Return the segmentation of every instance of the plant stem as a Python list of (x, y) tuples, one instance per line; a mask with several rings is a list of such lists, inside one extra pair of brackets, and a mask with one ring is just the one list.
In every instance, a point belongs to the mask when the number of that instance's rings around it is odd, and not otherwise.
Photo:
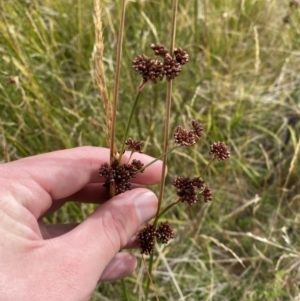
[(181, 201), (181, 200), (180, 196), (179, 198), (177, 198), (174, 202), (169, 205), (164, 209), (161, 211), (159, 215), (155, 220), (153, 224), (155, 226), (156, 226), (158, 221), (162, 215), (168, 211), (168, 210)]
[(149, 300), (148, 299), (149, 290), (150, 286), (152, 270), (153, 262), (153, 258), (154, 254), (151, 254), (150, 256), (148, 268), (148, 273), (147, 273), (148, 275), (146, 284), (145, 293), (145, 301)]
[[(168, 144), (169, 130), (169, 125), (171, 109), (172, 84), (172, 80), (170, 80), (167, 85), (166, 106), (164, 130), (164, 142), (163, 153), (165, 154), (163, 157), (162, 172), (161, 179), (161, 183), (158, 200), (158, 207), (156, 215), (155, 220), (158, 220), (158, 216), (160, 215), (160, 211), (163, 195), (165, 184), (165, 180), (167, 161)], [(171, 37), (170, 50), (170, 54), (173, 54), (174, 50), (175, 41), (176, 25), (177, 12), (178, 0), (173, 0), (172, 11), (172, 23), (171, 27), (172, 27)], [(148, 297), (150, 284), (150, 277), (147, 278), (146, 290), (145, 295), (147, 301)], [(153, 253), (150, 258), (149, 267), (149, 273), (151, 277), (151, 275), (153, 260)]]
[(105, 72), (103, 61), (103, 54), (104, 48), (103, 33), (102, 35), (103, 29), (101, 15), (101, 9), (100, 0), (94, 0), (94, 12), (95, 36), (95, 43), (94, 47), (93, 56), (95, 67), (95, 81), (101, 96), (101, 101), (103, 105), (105, 112), (105, 120), (107, 129), (105, 131), (106, 140), (108, 146), (110, 146), (111, 140), (110, 133), (111, 135), (112, 104), (109, 100), (108, 92), (106, 87)]
[(127, 163), (128, 165), (130, 161), (134, 152), (135, 151), (131, 151), (131, 153), (127, 161)]
[(118, 100), (118, 96), (120, 77), (121, 58), (122, 56), (122, 47), (124, 32), (125, 16), (125, 12), (126, 0), (122, 0), (122, 8), (121, 19), (119, 29), (119, 31), (117, 49), (116, 67), (115, 80), (114, 92), (113, 105), (112, 119), (111, 132), (110, 153), (110, 164), (111, 164), (114, 158), (114, 153), (115, 143), (114, 145), (115, 137), (115, 133), (116, 113)]
[(162, 154), (158, 157), (150, 162), (146, 165), (141, 168), (141, 169), (137, 171), (137, 173), (140, 172), (142, 172), (148, 167), (163, 157), (167, 155), (177, 148), (179, 147), (179, 145), (175, 145), (174, 147), (170, 149), (165, 153)]
[[(169, 125), (171, 109), (172, 91), (172, 85), (173, 81), (169, 79), (167, 86), (166, 104), (164, 132), (164, 143), (163, 152), (166, 153), (168, 152), (168, 147), (169, 129)], [(167, 162), (167, 155), (164, 155), (163, 160), (162, 170), (161, 183), (158, 201), (158, 208), (157, 210), (156, 217), (159, 216), (163, 195), (165, 183), (165, 179)], [(173, 54), (174, 50), (175, 40), (176, 24), (177, 10), (178, 0), (173, 0), (172, 15), (172, 29), (171, 38), (170, 53)]]
[(142, 254), (142, 257), (143, 263), (147, 272), (148, 278), (149, 280), (150, 278), (150, 281), (153, 287), (155, 296), (157, 301), (159, 301), (159, 299), (156, 291), (155, 288), (151, 275), (151, 271), (147, 268), (147, 265), (144, 257)]
[(206, 166), (202, 172), (201, 172), (199, 176), (200, 178), (209, 167), (215, 159), (215, 158), (214, 156)]
[(131, 109), (130, 115), (126, 126), (125, 132), (123, 138), (120, 154), (119, 159), (118, 159), (120, 164), (125, 147), (125, 142), (126, 142), (129, 131), (130, 126), (132, 121), (134, 112), (138, 102), (140, 96), (142, 91), (143, 90), (139, 89), (135, 97), (133, 105)]

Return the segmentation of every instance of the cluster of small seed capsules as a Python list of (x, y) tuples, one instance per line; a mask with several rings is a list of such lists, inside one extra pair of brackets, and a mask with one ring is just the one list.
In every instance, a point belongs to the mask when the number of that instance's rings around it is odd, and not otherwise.
[(174, 137), (175, 143), (181, 146), (192, 146), (196, 144), (197, 140), (201, 138), (203, 134), (203, 129), (202, 125), (198, 122), (194, 120), (192, 122), (192, 129), (188, 130), (184, 129), (180, 126), (176, 127), (174, 133)]
[[(131, 185), (130, 180), (136, 177), (137, 173), (143, 172), (143, 168), (144, 164), (139, 160), (133, 159), (131, 163), (120, 164), (118, 160), (115, 158), (110, 166), (106, 163), (102, 164), (99, 170), (99, 176), (104, 177), (105, 181), (103, 185), (107, 190), (109, 198), (109, 191), (112, 184), (114, 187), (114, 194), (117, 195), (126, 191), (131, 190)], [(142, 153), (143, 142), (139, 140), (135, 140), (130, 138), (125, 142), (126, 148), (132, 152), (137, 152)]]
[(212, 200), (212, 195), (211, 190), (208, 186), (204, 185), (205, 183), (204, 181), (199, 178), (201, 177), (193, 177), (195, 178), (191, 179), (188, 177), (185, 178), (181, 177), (177, 177), (172, 181), (172, 185), (176, 187), (177, 189), (177, 196), (179, 196), (180, 197), (182, 202), (186, 202), (190, 205), (191, 205), (195, 204), (198, 200), (198, 195), (203, 195), (204, 199), (204, 203)]
[(174, 236), (173, 230), (169, 224), (168, 221), (166, 221), (156, 228), (154, 225), (149, 224), (142, 229), (137, 235), (137, 240), (139, 243), (141, 249), (141, 253), (146, 255), (153, 254), (155, 246), (155, 239), (157, 239), (163, 243), (166, 244), (169, 240), (173, 238)]
[(151, 44), (150, 47), (154, 52), (156, 56), (160, 56), (163, 60), (162, 62), (158, 60), (150, 58), (145, 55), (138, 55), (133, 61), (132, 66), (133, 70), (139, 73), (142, 77), (144, 82), (150, 81), (156, 83), (157, 79), (162, 80), (165, 76), (168, 81), (173, 79), (178, 76), (182, 69), (182, 65), (186, 64), (189, 60), (189, 56), (185, 51), (180, 48), (175, 49), (172, 56), (164, 46), (159, 44)]
[[(200, 177), (188, 178), (190, 177), (177, 177), (172, 181), (172, 185), (177, 189), (177, 195), (180, 201), (186, 203), (191, 206), (198, 202), (199, 194), (203, 197), (204, 203), (212, 201), (212, 194), (211, 190)], [(139, 242), (141, 253), (146, 255), (153, 254), (156, 240), (157, 239), (163, 243), (167, 243), (174, 235), (173, 230), (167, 221), (156, 228), (153, 224), (146, 225), (137, 235), (137, 241)], [(175, 143), (179, 146), (186, 146), (186, 147), (195, 145), (196, 141), (202, 137), (203, 133), (203, 127), (198, 121), (194, 120), (191, 123), (193, 129), (186, 130), (179, 126), (175, 128), (174, 135)], [(216, 159), (220, 161), (230, 158), (230, 152), (227, 146), (221, 142), (215, 142), (210, 147), (210, 153), (213, 157), (212, 160)]]
[[(129, 163), (120, 164), (116, 158), (110, 166), (106, 163), (102, 164), (99, 170), (99, 175), (105, 178), (104, 187), (106, 187), (109, 196), (110, 185), (114, 185), (115, 195), (119, 194), (131, 189), (131, 185), (130, 180), (136, 177), (137, 173), (142, 172), (144, 164), (139, 160), (134, 159)], [(172, 184), (177, 190), (177, 195), (181, 202), (185, 202), (191, 206), (198, 202), (199, 194), (203, 197), (204, 202), (208, 202), (212, 200), (212, 194), (211, 190), (200, 177), (196, 177), (192, 178), (179, 176), (172, 180)], [(174, 236), (173, 230), (167, 220), (158, 227), (151, 224), (146, 225), (143, 229), (140, 230), (136, 237), (140, 247), (141, 253), (146, 255), (153, 254), (155, 246), (156, 239), (165, 244)], [(192, 128), (187, 130), (179, 126), (174, 129), (174, 141), (177, 146), (183, 146), (187, 147), (192, 146), (203, 136), (203, 127), (198, 121), (192, 120), (191, 124)], [(216, 142), (210, 145), (210, 154), (213, 155), (213, 160), (216, 159), (220, 161), (230, 158), (230, 152), (227, 146), (221, 142)], [(125, 143), (128, 150), (132, 153), (137, 152), (142, 153), (143, 143), (142, 141), (129, 138)]]
[[(151, 44), (150, 47), (154, 51), (155, 55), (161, 57), (163, 61), (152, 59), (144, 55), (138, 55), (133, 61), (132, 68), (142, 76), (142, 83), (152, 82), (156, 83), (157, 79), (161, 80), (165, 77), (169, 81), (178, 76), (181, 71), (182, 66), (188, 62), (189, 58), (188, 54), (180, 48), (175, 48), (172, 56), (164, 46), (157, 44)], [(105, 178), (104, 186), (109, 193), (112, 184), (114, 187), (114, 195), (119, 194), (131, 189), (130, 179), (134, 178), (138, 173), (144, 171), (144, 165), (141, 161), (134, 159), (130, 163), (122, 164), (115, 158), (110, 167), (107, 163), (101, 165), (99, 171), (99, 175)], [(173, 205), (179, 202), (185, 202), (190, 206), (197, 203), (199, 195), (203, 196), (204, 202), (212, 201), (212, 194), (211, 190), (200, 177), (188, 178), (190, 177), (176, 177), (171, 183), (177, 190), (178, 199)], [(136, 238), (140, 246), (141, 254), (153, 254), (155, 247), (156, 240), (166, 244), (170, 239), (174, 237), (174, 232), (168, 221), (164, 222), (160, 226), (156, 226), (157, 220), (152, 224), (148, 224), (137, 233)], [(203, 127), (198, 121), (192, 120), (191, 124), (192, 128), (187, 130), (179, 126), (175, 128), (174, 135), (174, 142), (177, 147), (182, 146), (187, 147), (194, 146), (199, 139), (203, 136)], [(210, 154), (213, 155), (212, 162), (215, 158), (220, 161), (230, 158), (230, 152), (227, 146), (221, 142), (215, 142), (210, 147)], [(142, 152), (143, 145), (142, 141), (130, 138), (124, 143), (131, 152), (131, 156), (134, 152)], [(170, 208), (169, 206), (164, 212)]]
[(137, 173), (143, 171), (140, 171), (144, 165), (140, 160), (134, 159), (131, 163), (127, 164), (120, 164), (116, 158), (110, 166), (106, 163), (102, 164), (99, 170), (99, 175), (105, 178), (105, 182), (103, 186), (107, 188), (108, 194), (111, 185), (114, 185), (115, 191), (115, 196), (126, 191), (131, 190), (131, 186), (130, 179), (135, 178)]

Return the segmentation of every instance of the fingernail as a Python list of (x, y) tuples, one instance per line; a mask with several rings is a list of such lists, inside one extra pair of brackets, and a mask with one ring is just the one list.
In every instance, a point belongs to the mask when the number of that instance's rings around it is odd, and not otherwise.
[(147, 191), (138, 196), (135, 202), (135, 204), (138, 214), (140, 218), (141, 224), (147, 221), (153, 217), (156, 213), (157, 209), (157, 199), (156, 195), (152, 192), (151, 191)]

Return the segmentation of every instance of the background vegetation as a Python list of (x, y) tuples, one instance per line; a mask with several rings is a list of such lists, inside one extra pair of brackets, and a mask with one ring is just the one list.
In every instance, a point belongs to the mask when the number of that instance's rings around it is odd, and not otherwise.
[[(179, 1), (176, 46), (184, 48), (190, 54), (190, 62), (174, 82), (171, 126), (187, 125), (191, 119), (198, 119), (205, 127), (205, 136), (200, 145), (191, 150), (183, 149), (170, 156), (168, 182), (174, 176), (195, 176), (209, 159), (208, 148), (213, 141), (222, 141), (231, 147), (232, 160), (214, 164), (204, 178), (214, 191), (214, 201), (206, 205), (200, 202), (192, 207), (178, 206), (167, 217), (176, 230), (176, 237), (167, 247), (159, 247), (154, 263), (154, 279), (160, 300), (250, 300), (300, 300), (300, 257), (299, 238), (300, 232), (299, 195), (299, 131), (300, 7), (298, 1), (272, 0), (195, 0)], [(69, 0), (0, 1), (0, 161), (4, 162), (49, 151), (84, 145), (106, 146), (104, 134), (104, 111), (92, 75), (92, 54), (94, 42), (94, 28), (92, 19), (93, 1)], [(131, 68), (132, 59), (139, 54), (153, 55), (148, 44), (159, 42), (169, 47), (171, 11), (171, 1), (128, 1), (121, 73), (120, 103), (117, 118), (117, 138), (120, 140), (140, 78)], [(162, 130), (166, 84), (162, 82), (148, 86), (141, 96), (130, 137), (146, 141), (145, 152), (157, 157), (162, 148)], [(110, 95), (113, 91), (116, 49), (120, 10), (120, 1), (102, 1), (105, 44), (104, 52), (107, 84)], [(93, 210), (93, 206), (70, 203), (48, 218), (48, 222), (80, 221)], [(91, 300), (122, 300), (121, 284), (116, 282), (101, 284)], [(141, 264), (134, 275), (125, 280), (131, 292), (130, 300), (142, 300), (145, 272)], [(174, 189), (167, 187), (165, 202), (173, 200)]]

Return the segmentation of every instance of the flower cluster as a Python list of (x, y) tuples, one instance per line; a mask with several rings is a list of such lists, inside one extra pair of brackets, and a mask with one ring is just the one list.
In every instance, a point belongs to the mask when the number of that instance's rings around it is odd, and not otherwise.
[(212, 194), (211, 189), (207, 186), (205, 186), (201, 193), (204, 197), (204, 202), (212, 201)]
[(173, 59), (171, 55), (169, 54), (167, 54), (164, 59), (164, 74), (166, 77), (168, 81), (173, 79), (178, 76), (182, 69), (181, 66), (182, 65), (175, 60), (177, 59)]
[(173, 79), (178, 76), (181, 71), (182, 65), (186, 64), (189, 60), (189, 56), (184, 50), (180, 48), (176, 48), (172, 56), (164, 46), (159, 44), (151, 44), (150, 47), (154, 51), (155, 55), (163, 58), (163, 62), (156, 60), (150, 58), (145, 55), (138, 55), (133, 61), (132, 66), (133, 70), (141, 74), (144, 82), (150, 81), (156, 83), (157, 79), (162, 80), (165, 75), (168, 81)]
[(161, 241), (163, 244), (167, 244), (170, 239), (174, 238), (174, 234), (173, 230), (168, 221), (167, 221), (163, 223), (157, 228), (156, 235), (157, 239)]
[(163, 65), (160, 61), (156, 60), (154, 60), (144, 55), (138, 55), (133, 61), (132, 66), (133, 70), (137, 72), (142, 75), (144, 82), (150, 81), (154, 83), (156, 83), (157, 79), (158, 79), (162, 80), (164, 75)]
[(189, 57), (187, 53), (182, 49), (180, 48), (176, 48), (174, 51), (174, 55), (176, 60), (180, 65), (184, 65), (184, 64), (188, 63), (189, 59)]
[(176, 144), (183, 146), (192, 146), (196, 144), (196, 140), (201, 138), (203, 134), (203, 129), (202, 125), (198, 122), (194, 120), (193, 119), (192, 124), (193, 129), (190, 130), (186, 130), (179, 126), (175, 128), (174, 133), (174, 139)]
[(145, 255), (153, 254), (155, 246), (155, 239), (157, 230), (156, 229), (153, 225), (149, 224), (146, 226), (138, 233), (136, 238), (140, 246), (141, 252), (141, 254), (147, 254)]
[(142, 153), (142, 149), (144, 145), (144, 143), (140, 140), (135, 140), (131, 138), (128, 138), (126, 142), (125, 143), (126, 147), (127, 145), (128, 150), (132, 151), (133, 152), (137, 152)]
[(204, 131), (202, 124), (195, 120), (192, 120), (192, 123), (193, 131), (196, 137), (199, 139), (203, 136), (203, 129)]
[(164, 244), (168, 243), (168, 241), (174, 237), (174, 233), (173, 230), (168, 221), (167, 221), (163, 223), (157, 228), (150, 224), (147, 225), (138, 233), (136, 238), (140, 246), (141, 252), (141, 254), (147, 254), (145, 255), (153, 254), (155, 245), (155, 240), (156, 238)]
[(230, 152), (228, 146), (221, 142), (214, 142), (210, 147), (210, 154), (213, 154), (219, 161), (224, 160), (230, 158)]
[(158, 44), (151, 44), (150, 47), (154, 52), (156, 56), (161, 56), (159, 57), (166, 58), (164, 57), (168, 54), (168, 50), (162, 45)]
[(177, 189), (177, 194), (180, 198), (182, 202), (186, 202), (190, 205), (191, 205), (195, 204), (198, 200), (198, 196), (199, 194), (204, 196), (204, 202), (207, 202), (212, 200), (212, 196), (211, 191), (209, 187), (204, 185), (206, 183), (198, 177), (193, 177), (195, 178), (191, 179), (188, 177), (185, 178), (181, 177), (177, 177), (172, 181), (172, 185), (176, 187)]
[(189, 131), (182, 128), (182, 127), (179, 126), (175, 128), (174, 133), (174, 139), (176, 144), (183, 146), (192, 146), (196, 144), (196, 140), (193, 131)]
[(135, 178), (137, 173), (139, 172), (144, 165), (140, 160), (135, 159), (129, 164), (121, 164), (120, 166), (118, 160), (114, 160), (110, 166), (106, 163), (102, 164), (99, 170), (99, 175), (105, 178), (105, 182), (103, 186), (109, 191), (110, 185), (114, 185), (115, 189), (115, 195), (117, 195), (131, 189), (130, 179)]

